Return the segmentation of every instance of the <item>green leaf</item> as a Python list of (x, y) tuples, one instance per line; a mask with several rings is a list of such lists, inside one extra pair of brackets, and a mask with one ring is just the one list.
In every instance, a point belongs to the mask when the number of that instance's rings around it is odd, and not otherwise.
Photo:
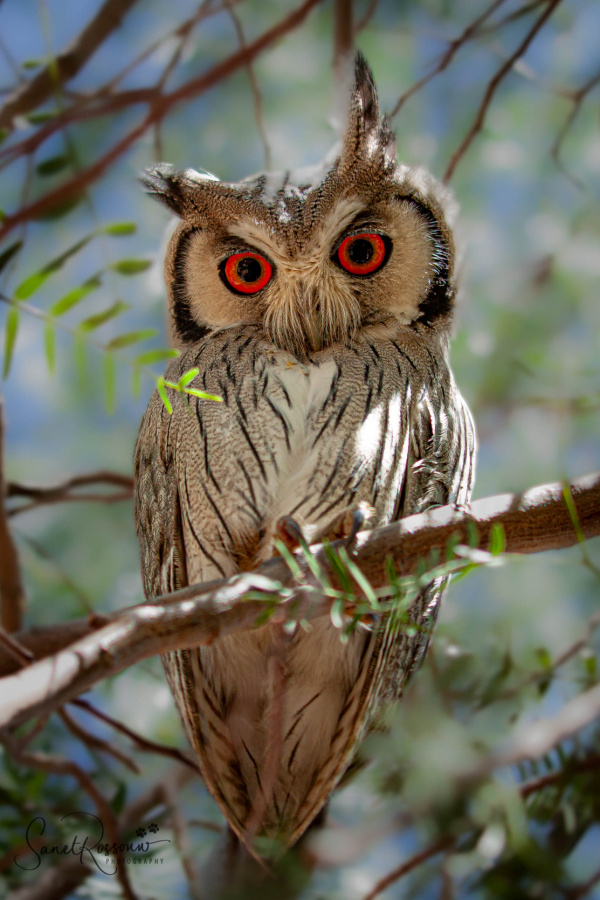
[(99, 232), (112, 236), (126, 236), (135, 233), (137, 229), (137, 224), (133, 222), (120, 222), (103, 226)]
[(3, 379), (6, 379), (10, 370), (19, 323), (19, 310), (15, 307), (11, 307), (8, 311), (5, 324), (5, 343), (4, 352), (3, 375)]
[(48, 220), (54, 220), (65, 216), (81, 203), (84, 198), (84, 194), (80, 193), (71, 196), (64, 200), (58, 201), (51, 206), (44, 209), (38, 214), (31, 217), (37, 220), (43, 221)]
[(59, 112), (58, 108), (53, 110), (27, 113), (26, 118), (30, 123), (35, 125), (44, 123), (56, 117)]
[(336, 598), (331, 605), (330, 614), (331, 622), (336, 629), (343, 629), (345, 624), (344, 615), (344, 605), (342, 600)]
[(49, 313), (50, 316), (59, 317), (63, 315), (96, 289), (102, 285), (99, 275), (94, 275), (81, 285), (68, 293), (51, 306)]
[(86, 333), (94, 330), (102, 325), (106, 322), (114, 318), (131, 307), (124, 302), (119, 300), (101, 312), (86, 319), (78, 325), (78, 329)]
[(53, 324), (51, 321), (47, 321), (44, 328), (44, 344), (45, 352), (48, 368), (51, 374), (55, 372), (56, 340), (55, 329)]
[(184, 373), (181, 377), (178, 382), (178, 390), (184, 390), (187, 386), (199, 373), (199, 368), (193, 368)]
[(339, 555), (341, 562), (345, 565), (352, 577), (356, 582), (370, 604), (373, 608), (378, 606), (378, 601), (376, 595), (372, 586), (355, 562), (351, 560), (345, 547), (340, 546), (339, 551)]
[(118, 349), (137, 343), (155, 336), (158, 332), (153, 329), (147, 329), (134, 332), (131, 332), (118, 336), (111, 340), (106, 345), (106, 349), (111, 350)]
[(41, 176), (50, 176), (60, 171), (69, 166), (70, 162), (69, 158), (64, 155), (58, 155), (44, 160), (37, 165), (36, 168), (37, 173)]
[(82, 385), (87, 384), (88, 377), (87, 362), (87, 345), (82, 333), (77, 331), (74, 336), (74, 352), (79, 381)]
[(274, 545), (280, 555), (285, 561), (293, 576), (296, 580), (300, 580), (302, 576), (301, 570), (295, 557), (288, 547), (280, 539), (276, 538), (274, 540)]
[(105, 385), (105, 389), (106, 407), (109, 414), (114, 413), (116, 393), (116, 369), (114, 357), (111, 353), (106, 353), (104, 363)]
[(21, 65), (23, 69), (31, 69), (38, 68), (44, 64), (44, 60), (36, 59), (29, 59), (22, 62)]
[(141, 392), (141, 372), (139, 366), (134, 364), (132, 372), (132, 392), (134, 399), (138, 400)]
[(19, 251), (23, 244), (23, 240), (19, 240), (10, 245), (9, 247), (0, 254), (0, 272), (4, 269), (12, 257)]
[(110, 267), (111, 269), (120, 274), (127, 276), (135, 275), (148, 269), (152, 264), (152, 260), (146, 259), (124, 259), (113, 263)]
[(167, 394), (166, 388), (164, 383), (162, 379), (158, 379), (157, 384), (157, 389), (164, 405), (169, 415), (172, 414), (173, 410), (172, 405)]
[(493, 556), (497, 556), (505, 552), (506, 540), (504, 528), (502, 523), (496, 522), (490, 528), (489, 551)]
[(26, 279), (18, 286), (15, 292), (15, 297), (20, 300), (24, 300), (30, 297), (48, 278), (52, 274), (60, 269), (70, 258), (78, 253), (83, 247), (87, 245), (93, 236), (93, 233), (85, 237), (69, 248), (59, 256), (49, 262), (42, 268)]
[(223, 398), (217, 395), (213, 395), (196, 389), (189, 388), (185, 388), (184, 393), (194, 396), (201, 399), (214, 401), (215, 402), (223, 402)]
[(157, 349), (155, 350), (150, 350), (138, 355), (134, 360), (134, 365), (144, 366), (163, 361), (163, 360), (180, 356), (180, 351), (175, 349)]

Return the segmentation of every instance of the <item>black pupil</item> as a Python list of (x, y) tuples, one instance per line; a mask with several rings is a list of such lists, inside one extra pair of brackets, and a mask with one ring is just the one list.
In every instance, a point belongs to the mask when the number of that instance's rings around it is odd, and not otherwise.
[(373, 256), (374, 250), (373, 244), (370, 240), (363, 238), (359, 238), (350, 243), (348, 250), (348, 256), (351, 261), (358, 265), (363, 265), (369, 262)]
[(239, 279), (247, 283), (252, 283), (258, 280), (262, 272), (262, 267), (259, 261), (252, 257), (245, 257), (237, 263), (236, 271)]

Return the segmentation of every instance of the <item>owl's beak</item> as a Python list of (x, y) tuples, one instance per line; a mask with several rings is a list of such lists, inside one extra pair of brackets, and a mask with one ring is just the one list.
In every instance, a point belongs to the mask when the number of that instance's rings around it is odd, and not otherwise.
[(305, 331), (308, 344), (313, 352), (323, 349), (323, 340), (322, 315), (319, 306), (311, 311), (309, 315), (304, 317), (305, 323)]

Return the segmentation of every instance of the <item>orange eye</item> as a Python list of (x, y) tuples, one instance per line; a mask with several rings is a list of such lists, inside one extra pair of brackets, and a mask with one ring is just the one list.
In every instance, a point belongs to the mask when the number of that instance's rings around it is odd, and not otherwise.
[(230, 255), (226, 260), (222, 271), (227, 284), (235, 291), (246, 294), (253, 294), (263, 289), (272, 277), (272, 265), (263, 257), (256, 253), (250, 252), (241, 252)]
[(367, 275), (373, 273), (383, 265), (388, 254), (389, 240), (376, 233), (362, 233), (351, 235), (345, 238), (340, 245), (337, 252), (338, 261), (343, 268), (352, 274), (359, 275)]

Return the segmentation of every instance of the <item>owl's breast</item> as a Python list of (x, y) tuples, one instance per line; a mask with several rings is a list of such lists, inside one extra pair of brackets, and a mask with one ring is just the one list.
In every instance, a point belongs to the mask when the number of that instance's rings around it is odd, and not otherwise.
[[(222, 396), (222, 403), (199, 400), (191, 413), (179, 414), (177, 424), (179, 494), (187, 499), (186, 516), (183, 522), (190, 580), (229, 576), (240, 568), (250, 568), (272, 555), (276, 523), (281, 516), (293, 516), (310, 542), (343, 532), (352, 510), (359, 506), (369, 508), (371, 525), (387, 523), (395, 516), (405, 474), (410, 435), (408, 420), (416, 385), (406, 362), (390, 340), (356, 348), (340, 348), (316, 355), (310, 362), (300, 362), (287, 354), (262, 345), (258, 340), (249, 343), (239, 337), (208, 348), (197, 359), (189, 354), (180, 361), (182, 371), (194, 365), (202, 370), (193, 385)], [(196, 545), (199, 553), (188, 553)]]

